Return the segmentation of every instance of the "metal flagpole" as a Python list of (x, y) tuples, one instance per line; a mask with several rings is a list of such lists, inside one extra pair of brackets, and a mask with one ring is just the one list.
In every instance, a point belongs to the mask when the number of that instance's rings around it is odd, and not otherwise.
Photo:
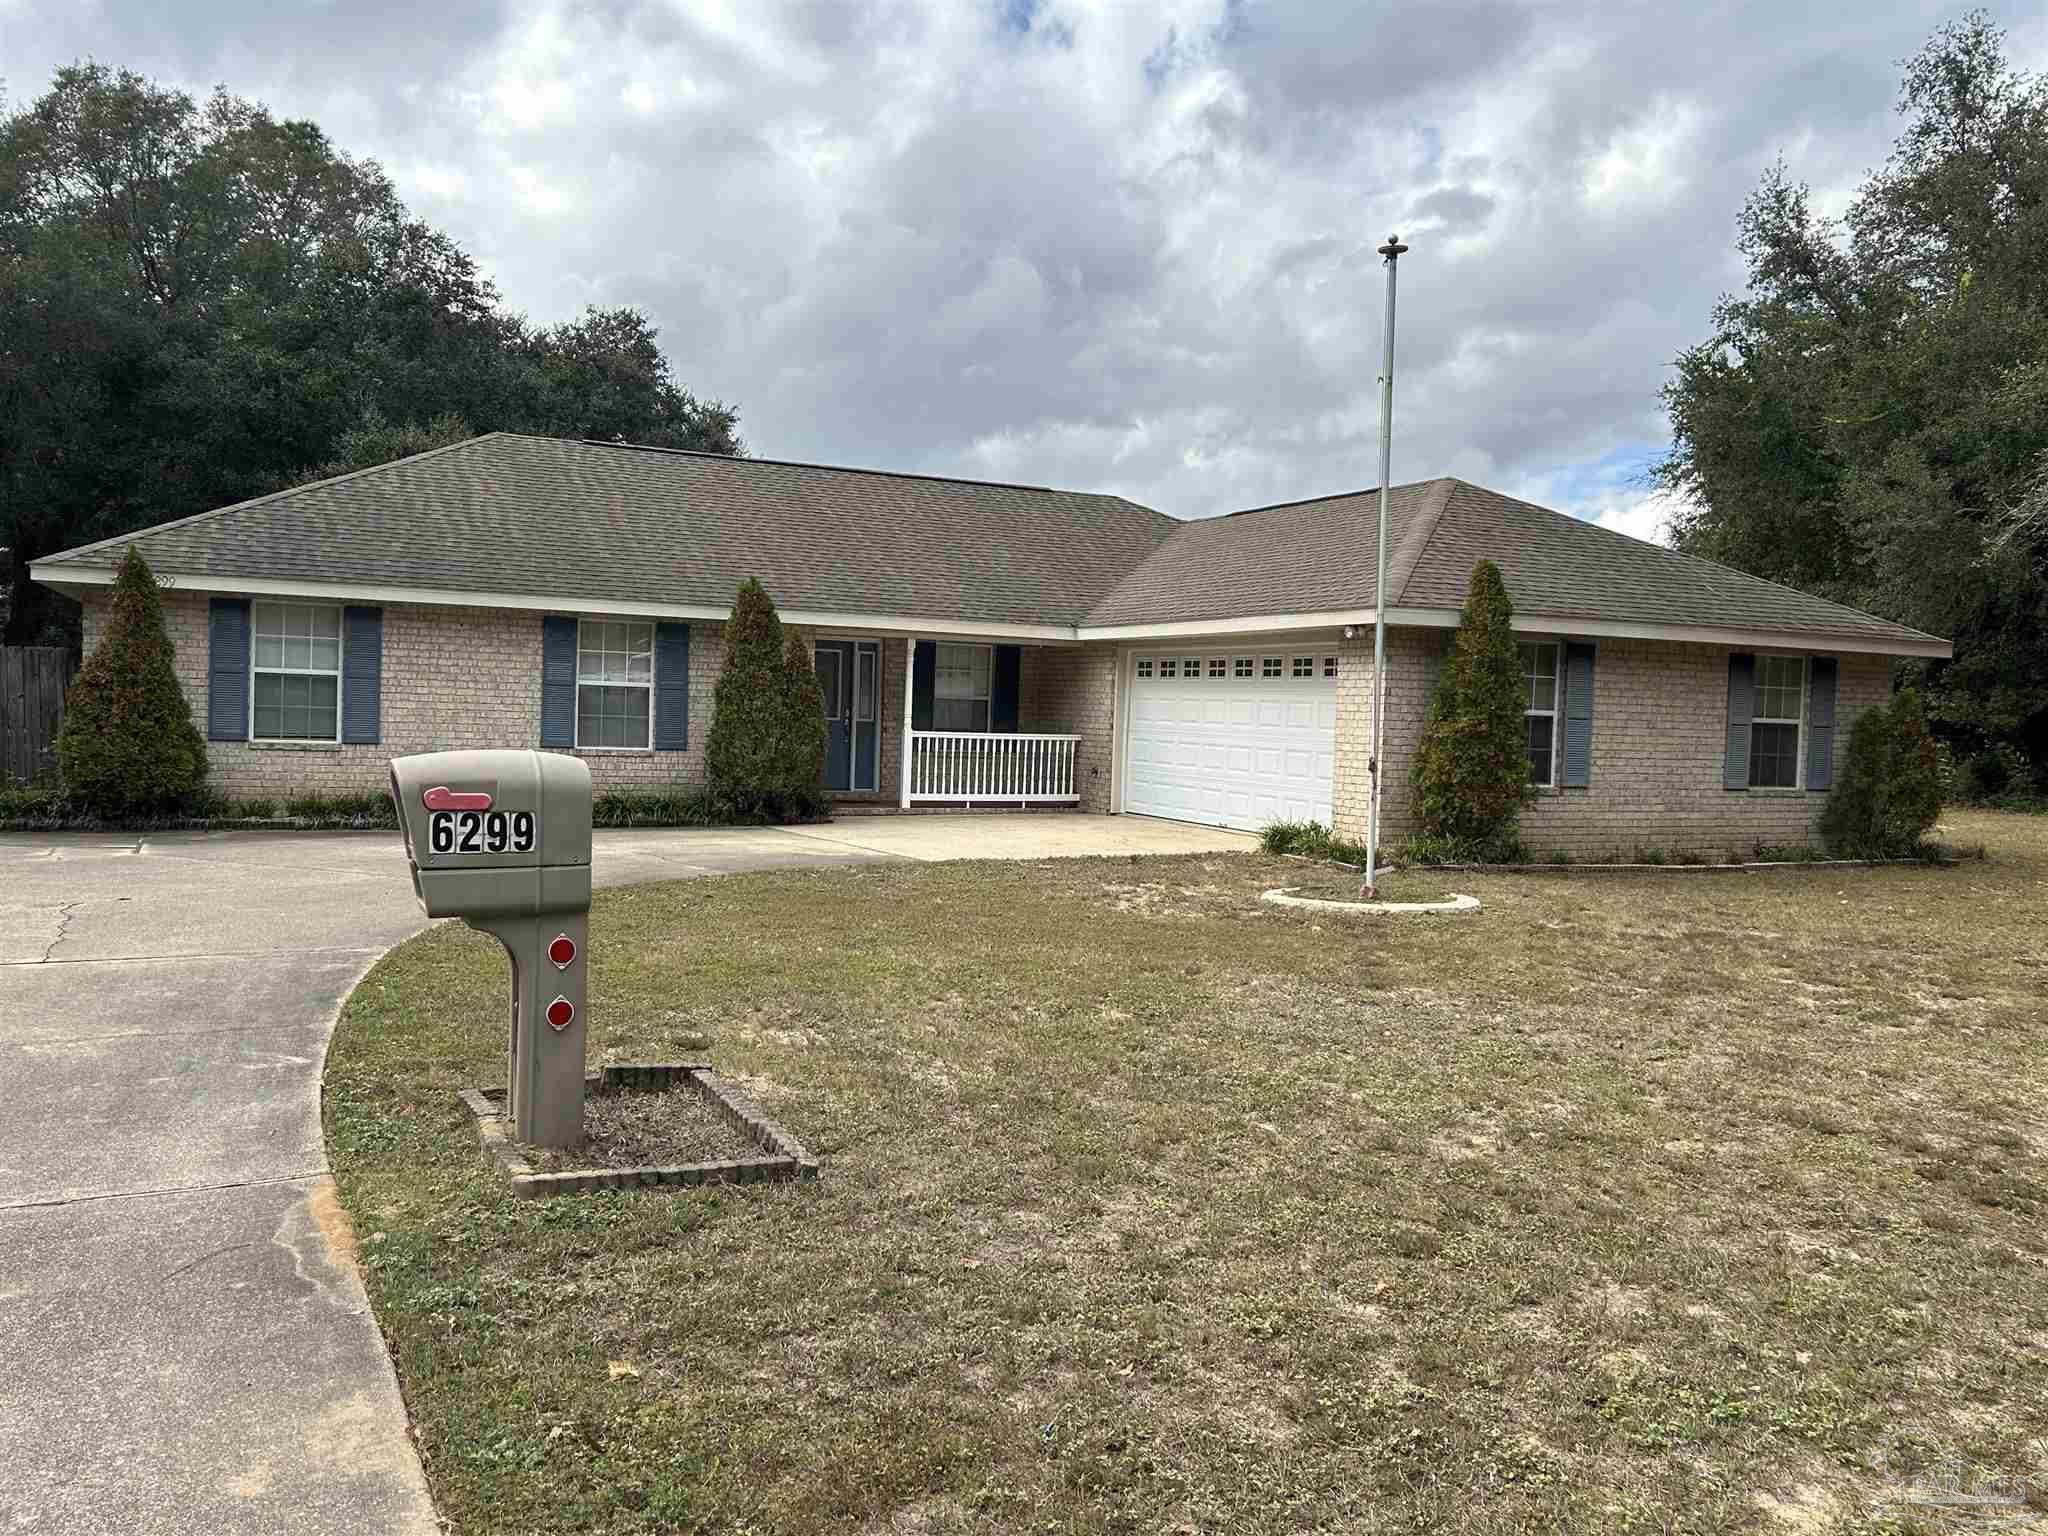
[(1376, 249), (1387, 266), (1382, 385), (1378, 533), (1375, 595), (1375, 624), (1368, 825), (1365, 896), (1373, 897), (1377, 880), (1383, 746), (1388, 519), (1394, 362), (1396, 275), (1398, 258), (1410, 249), (1391, 234), (1387, 243)]

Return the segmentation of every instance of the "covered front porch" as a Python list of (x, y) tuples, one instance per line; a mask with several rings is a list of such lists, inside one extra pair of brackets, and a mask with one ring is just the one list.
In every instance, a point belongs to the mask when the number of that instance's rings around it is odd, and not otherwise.
[(912, 808), (1024, 806), (1108, 811), (1113, 768), (1113, 730), (1107, 699), (1113, 688), (1113, 660), (1106, 648), (1023, 639), (911, 635), (851, 635), (820, 631), (812, 642), (827, 725), (826, 788), (841, 803)]

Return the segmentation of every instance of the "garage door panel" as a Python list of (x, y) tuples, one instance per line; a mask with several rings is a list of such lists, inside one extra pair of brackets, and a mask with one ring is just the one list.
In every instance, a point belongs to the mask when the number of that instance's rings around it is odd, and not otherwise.
[(1258, 662), (1251, 677), (1239, 677), (1230, 658), (1174, 658), (1171, 677), (1157, 658), (1158, 675), (1133, 678), (1132, 737), (1127, 750), (1126, 809), (1254, 830), (1278, 818), (1331, 821), (1336, 715), (1335, 679), (1318, 675), (1294, 676), (1291, 654), (1282, 677), (1268, 677)]

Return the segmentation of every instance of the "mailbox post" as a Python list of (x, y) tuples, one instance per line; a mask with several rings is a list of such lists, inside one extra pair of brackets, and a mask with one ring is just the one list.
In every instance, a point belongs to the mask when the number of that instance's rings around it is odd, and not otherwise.
[(427, 753), (391, 759), (391, 784), (417, 896), (429, 917), (454, 917), (500, 940), (512, 963), (507, 1109), (520, 1141), (563, 1148), (580, 1141), (583, 1131), (587, 922), (591, 891), (592, 793), (588, 767), (576, 758), (529, 750), (482, 750)]

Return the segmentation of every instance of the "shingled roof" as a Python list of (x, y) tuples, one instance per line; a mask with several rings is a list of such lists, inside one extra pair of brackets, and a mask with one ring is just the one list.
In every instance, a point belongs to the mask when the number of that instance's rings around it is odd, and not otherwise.
[[(492, 432), (462, 443), (36, 560), (34, 575), (61, 588), (69, 575), (102, 582), (131, 542), (158, 573), (202, 590), (346, 589), (536, 606), (645, 605), (650, 611), (724, 613), (740, 580), (758, 576), (785, 612), (1000, 627), (1057, 638), (1189, 623), (1330, 615), (1335, 624), (1374, 607), (1375, 490), (1181, 522), (1117, 496)], [(1441, 622), (1462, 603), (1473, 564), (1484, 557), (1499, 565), (1519, 618), (1597, 634), (1599, 625), (1808, 638), (1918, 654), (1947, 654), (1939, 638), (1448, 477), (1392, 488), (1389, 498), (1389, 606), (1413, 622)]]
[(203, 578), (232, 591), (235, 580), (305, 580), (361, 587), (527, 596), (572, 607), (580, 600), (728, 609), (739, 581), (756, 576), (784, 610), (1070, 628), (1178, 525), (1174, 520), (1116, 496), (491, 432), (452, 446), (238, 504), (39, 560), (36, 573), (60, 583), (68, 566), (113, 566), (132, 542), (159, 575)]
[[(1937, 637), (1457, 479), (1447, 478), (1393, 487), (1389, 495), (1389, 610), (1448, 610), (1462, 605), (1475, 562), (1490, 558), (1499, 567), (1519, 618), (1771, 632), (1794, 636), (1939, 645)], [(1093, 629), (1246, 617), (1351, 612), (1375, 607), (1377, 489), (1185, 522), (1085, 617), (1084, 628)]]

